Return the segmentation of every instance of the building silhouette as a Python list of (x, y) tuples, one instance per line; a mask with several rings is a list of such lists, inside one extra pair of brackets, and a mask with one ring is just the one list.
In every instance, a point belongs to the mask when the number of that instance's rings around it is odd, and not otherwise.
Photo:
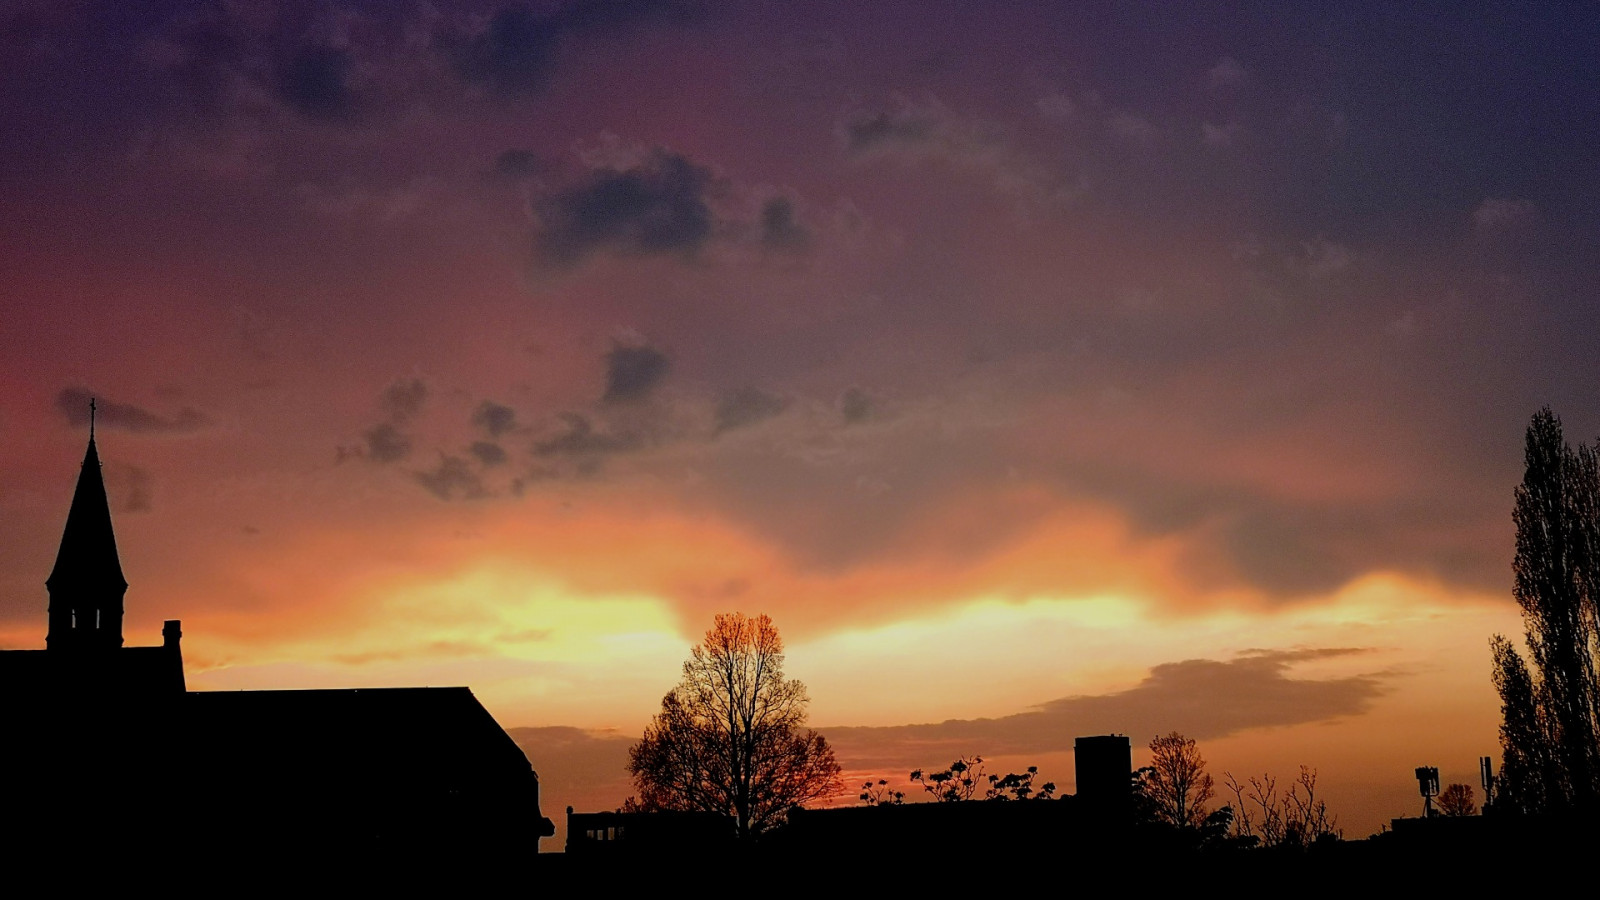
[(166, 621), (159, 646), (125, 646), (122, 625), (127, 583), (121, 571), (93, 426), (55, 563), (48, 579), (48, 624), (45, 649), (0, 651), (0, 719), (8, 726), (0, 747), (11, 847), (49, 861), (96, 861), (179, 845), (211, 862), (264, 860), (355, 866), (382, 856), (447, 865), (467, 854), (493, 851), (507, 861), (538, 851), (538, 841), (555, 830), (539, 809), (539, 781), (525, 755), (466, 687), (210, 692), (186, 690), (179, 620)]
[(664, 811), (642, 812), (609, 811), (578, 813), (568, 806), (565, 853), (571, 856), (595, 857), (600, 859), (640, 855), (670, 855), (726, 853), (734, 847), (738, 839), (737, 821), (733, 815), (701, 811)]
[(172, 620), (165, 624), (161, 646), (123, 647), (123, 600), (127, 587), (120, 564), (95, 440), (92, 431), (54, 565), (46, 582), (49, 598), (46, 649), (0, 651), (0, 685), (4, 685), (7, 705), (30, 704), (48, 699), (55, 706), (85, 703), (94, 698), (152, 698), (186, 691), (180, 645), (181, 624)]

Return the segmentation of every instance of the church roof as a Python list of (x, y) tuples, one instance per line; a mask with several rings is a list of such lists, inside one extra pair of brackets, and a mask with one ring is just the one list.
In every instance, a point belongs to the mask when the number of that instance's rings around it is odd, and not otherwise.
[(111, 586), (120, 589), (127, 586), (118, 557), (100, 461), (94, 439), (91, 435), (53, 569), (46, 583), (50, 588)]
[(0, 650), (0, 714), (8, 713), (23, 704), (65, 702), (64, 697), (145, 698), (167, 699), (184, 695), (185, 681), (182, 658), (176, 646), (122, 647), (115, 653), (68, 657), (48, 650)]
[[(190, 692), (184, 698), (185, 719), (196, 731), (190, 753), (215, 760), (220, 749), (228, 767), (250, 771), (263, 780), (288, 775), (301, 782), (333, 776), (348, 783), (358, 771), (362, 780), (386, 784), (405, 783), (417, 786), (439, 777), (455, 779), (525, 777), (536, 783), (526, 756), (466, 687), (388, 688)], [(203, 765), (207, 759), (194, 759), (190, 766)]]

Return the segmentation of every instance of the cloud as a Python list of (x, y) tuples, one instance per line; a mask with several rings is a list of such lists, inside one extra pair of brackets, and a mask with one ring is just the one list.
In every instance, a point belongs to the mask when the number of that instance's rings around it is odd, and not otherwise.
[(1115, 114), (1110, 118), (1108, 125), (1111, 134), (1119, 140), (1131, 146), (1142, 149), (1147, 149), (1153, 146), (1158, 136), (1158, 130), (1148, 119), (1130, 112), (1123, 111)]
[(482, 464), (486, 466), (500, 465), (506, 462), (508, 458), (506, 451), (500, 445), (485, 441), (476, 441), (469, 446), (469, 453)]
[(1486, 198), (1473, 212), (1473, 224), (1480, 233), (1492, 234), (1523, 229), (1535, 222), (1538, 214), (1535, 205), (1525, 200), (1498, 198)]
[(544, 90), (552, 77), (558, 47), (569, 38), (611, 32), (632, 26), (660, 24), (687, 24), (699, 18), (698, 5), (674, 0), (580, 0), (550, 12), (537, 12), (522, 4), (509, 5), (495, 12), (481, 32), (470, 37), (457, 57), (458, 72), (469, 81), (484, 84), (502, 96), (527, 97)]
[(1035, 106), (1040, 115), (1047, 119), (1060, 120), (1064, 121), (1073, 118), (1077, 111), (1076, 104), (1066, 95), (1059, 93), (1053, 93), (1037, 100)]
[(1225, 125), (1215, 125), (1209, 122), (1203, 122), (1201, 126), (1201, 141), (1204, 146), (1217, 150), (1225, 150), (1233, 147), (1241, 130), (1236, 122), (1230, 122)]
[(534, 177), (549, 172), (551, 164), (533, 151), (522, 149), (508, 149), (498, 156), (491, 170), (494, 176), (515, 180)]
[[(1077, 736), (1118, 732), (1130, 735), (1135, 744), (1173, 729), (1199, 741), (1219, 738), (1252, 728), (1297, 725), (1362, 714), (1386, 690), (1385, 675), (1364, 675), (1316, 680), (1287, 677), (1296, 664), (1353, 656), (1367, 651), (1349, 648), (1249, 651), (1229, 662), (1195, 659), (1155, 666), (1140, 684), (1123, 692), (1058, 699), (1028, 712), (992, 719), (956, 720), (935, 724), (888, 727), (820, 727), (847, 768), (904, 770), (974, 752), (989, 755), (1029, 755), (1070, 750)], [(555, 809), (570, 804), (582, 809), (612, 808), (631, 792), (626, 770), (627, 752), (635, 739), (614, 732), (555, 727), (507, 729), (540, 775), (541, 788)]]
[(543, 790), (558, 793), (577, 792), (593, 786), (628, 782), (627, 763), (629, 749), (637, 739), (606, 731), (597, 732), (566, 726), (510, 728), (507, 732), (528, 757), (538, 773)]
[(940, 130), (940, 119), (935, 115), (935, 111), (907, 105), (896, 111), (883, 111), (864, 115), (847, 122), (844, 127), (847, 150), (853, 154), (864, 154), (875, 150), (906, 145), (923, 145), (934, 141)]
[(64, 389), (57, 395), (55, 406), (65, 417), (68, 423), (77, 427), (87, 426), (90, 421), (90, 403), (93, 399), (96, 407), (94, 421), (98, 427), (120, 429), (143, 434), (182, 434), (194, 432), (210, 424), (210, 418), (193, 408), (183, 407), (172, 417), (163, 417), (140, 407), (100, 398), (84, 388), (74, 387)]
[(104, 480), (112, 508), (120, 512), (132, 513), (150, 511), (152, 502), (152, 478), (148, 470), (128, 464), (112, 463), (104, 466)]
[(606, 387), (601, 401), (608, 403), (636, 401), (644, 399), (665, 379), (670, 367), (669, 361), (665, 354), (653, 347), (646, 345), (631, 346), (618, 343), (606, 354)]
[(714, 218), (705, 196), (712, 180), (710, 171), (679, 154), (658, 149), (637, 165), (623, 169), (606, 167), (593, 170), (581, 183), (535, 202), (541, 225), (536, 240), (536, 262), (545, 269), (571, 268), (599, 250), (629, 256), (677, 255), (692, 256), (712, 238)]
[(593, 472), (605, 457), (640, 449), (645, 443), (642, 436), (634, 432), (612, 433), (596, 431), (588, 418), (578, 413), (564, 413), (559, 417), (566, 427), (565, 433), (534, 445), (535, 456), (573, 459), (579, 463), (580, 471)]
[(1313, 723), (1364, 714), (1374, 700), (1386, 692), (1385, 675), (1370, 674), (1315, 680), (1288, 677), (1296, 663), (1352, 656), (1367, 651), (1353, 648), (1321, 648), (1295, 650), (1249, 651), (1230, 661), (1194, 659), (1154, 666), (1141, 683), (1125, 691), (1101, 695), (1075, 696), (1049, 701), (1028, 712), (1001, 717), (904, 726), (829, 728), (825, 733), (843, 757), (855, 757), (858, 764), (913, 764), (953, 753), (1033, 754), (1069, 750), (1076, 736), (1117, 732), (1136, 737), (1178, 731), (1198, 740), (1225, 737), (1248, 729)]
[(350, 53), (346, 50), (328, 47), (303, 47), (292, 54), (280, 68), (276, 86), (279, 97), (306, 115), (319, 118), (336, 119), (348, 117), (354, 112), (354, 96), (348, 83), (351, 61)]
[(398, 381), (386, 388), (380, 397), (380, 406), (393, 424), (400, 425), (406, 423), (419, 412), (428, 394), (427, 386), (418, 378), (407, 381)]
[(838, 401), (840, 413), (846, 425), (859, 424), (869, 420), (874, 412), (874, 406), (870, 397), (859, 387), (852, 386), (841, 394)]
[(1017, 147), (1012, 130), (994, 122), (959, 115), (932, 98), (919, 103), (902, 97), (895, 99), (893, 109), (857, 113), (844, 119), (837, 128), (847, 156), (864, 161), (886, 158), (906, 163), (938, 162), (990, 182), (997, 191), (1030, 204), (1052, 205), (1069, 200), (1083, 191), (1078, 177), (1041, 162), (1034, 154)]
[(442, 456), (439, 465), (431, 471), (421, 471), (413, 473), (417, 482), (440, 500), (475, 499), (488, 495), (481, 479), (465, 460), (456, 456)]
[(1318, 237), (1313, 241), (1302, 242), (1303, 257), (1298, 262), (1302, 265), (1308, 278), (1313, 281), (1322, 281), (1339, 274), (1349, 268), (1353, 259), (1353, 254), (1346, 246)]
[(789, 405), (789, 399), (776, 395), (767, 393), (752, 387), (745, 387), (724, 396), (717, 403), (714, 414), (716, 434), (756, 424), (781, 414)]
[(1206, 87), (1213, 91), (1219, 91), (1237, 87), (1246, 83), (1250, 79), (1247, 71), (1238, 61), (1231, 57), (1224, 57), (1207, 71), (1205, 78)]
[(389, 423), (382, 423), (363, 433), (366, 442), (365, 457), (379, 463), (392, 463), (403, 459), (410, 453), (412, 446), (411, 438)]
[(786, 197), (773, 197), (763, 205), (761, 215), (761, 241), (763, 246), (777, 250), (803, 250), (811, 244), (811, 236), (808, 230), (798, 222), (793, 201)]
[(474, 411), (471, 420), (472, 424), (481, 428), (491, 437), (499, 437), (511, 431), (516, 426), (515, 412), (511, 407), (486, 400)]
[(562, 36), (549, 17), (541, 16), (522, 6), (510, 6), (497, 11), (489, 20), (483, 31), (472, 38), (457, 61), (460, 74), (469, 81), (484, 83), (502, 95), (519, 96), (532, 94), (544, 88), (552, 70), (554, 52)]
[[(299, 158), (308, 151), (304, 135), (283, 129), (285, 111), (325, 122), (355, 123), (365, 112), (382, 111), (385, 115), (369, 117), (371, 125), (394, 120), (435, 87), (439, 63), (435, 48), (461, 42), (459, 15), (441, 14), (420, 4), (326, 4), (293, 2), (273, 4), (274, 13), (265, 15), (249, 4), (176, 4), (172, 15), (147, 17), (149, 29), (135, 43), (141, 83), (152, 80), (166, 98), (182, 98), (190, 113), (209, 126), (240, 126), (234, 137), (258, 145), (266, 127), (280, 134)], [(119, 29), (118, 41), (130, 41)]]
[(382, 391), (377, 403), (387, 419), (363, 432), (364, 447), (354, 448), (340, 447), (337, 451), (337, 460), (341, 462), (351, 456), (360, 456), (377, 463), (393, 463), (405, 459), (413, 448), (413, 437), (400, 428), (419, 413), (429, 393), (426, 385), (419, 379), (397, 380)]
[(687, 0), (579, 0), (565, 6), (557, 16), (560, 28), (573, 33), (594, 33), (639, 25), (688, 25), (703, 20), (705, 12), (701, 4)]
[(610, 731), (593, 731), (567, 726), (513, 727), (506, 731), (528, 758), (539, 778), (541, 803), (545, 812), (556, 823), (557, 831), (550, 846), (561, 847), (567, 820), (559, 812), (569, 806), (579, 811), (595, 811), (613, 809), (634, 792), (628, 771), (629, 749), (637, 739)]

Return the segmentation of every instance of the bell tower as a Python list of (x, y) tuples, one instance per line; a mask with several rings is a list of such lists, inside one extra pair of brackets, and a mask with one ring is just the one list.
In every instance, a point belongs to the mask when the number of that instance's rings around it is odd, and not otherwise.
[(94, 436), (94, 403), (91, 399), (89, 441), (53, 570), (46, 582), (49, 598), (47, 649), (67, 651), (115, 650), (123, 645), (122, 625), (124, 595), (128, 586), (120, 567), (101, 467)]

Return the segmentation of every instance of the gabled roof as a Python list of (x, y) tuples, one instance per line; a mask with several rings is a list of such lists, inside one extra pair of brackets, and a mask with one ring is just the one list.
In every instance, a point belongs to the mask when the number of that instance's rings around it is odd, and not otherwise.
[(87, 587), (111, 587), (121, 590), (127, 587), (118, 556), (100, 462), (94, 439), (91, 435), (64, 530), (55, 565), (46, 583), (51, 589)]
[(535, 791), (537, 782), (524, 753), (466, 687), (190, 692), (183, 699), (184, 719), (193, 737), (183, 751), (195, 755), (187, 764), (200, 768), (217, 763), (265, 782), (288, 780), (304, 784), (338, 779), (350, 787), (360, 783), (460, 790), (493, 785), (504, 791), (521, 778)]

